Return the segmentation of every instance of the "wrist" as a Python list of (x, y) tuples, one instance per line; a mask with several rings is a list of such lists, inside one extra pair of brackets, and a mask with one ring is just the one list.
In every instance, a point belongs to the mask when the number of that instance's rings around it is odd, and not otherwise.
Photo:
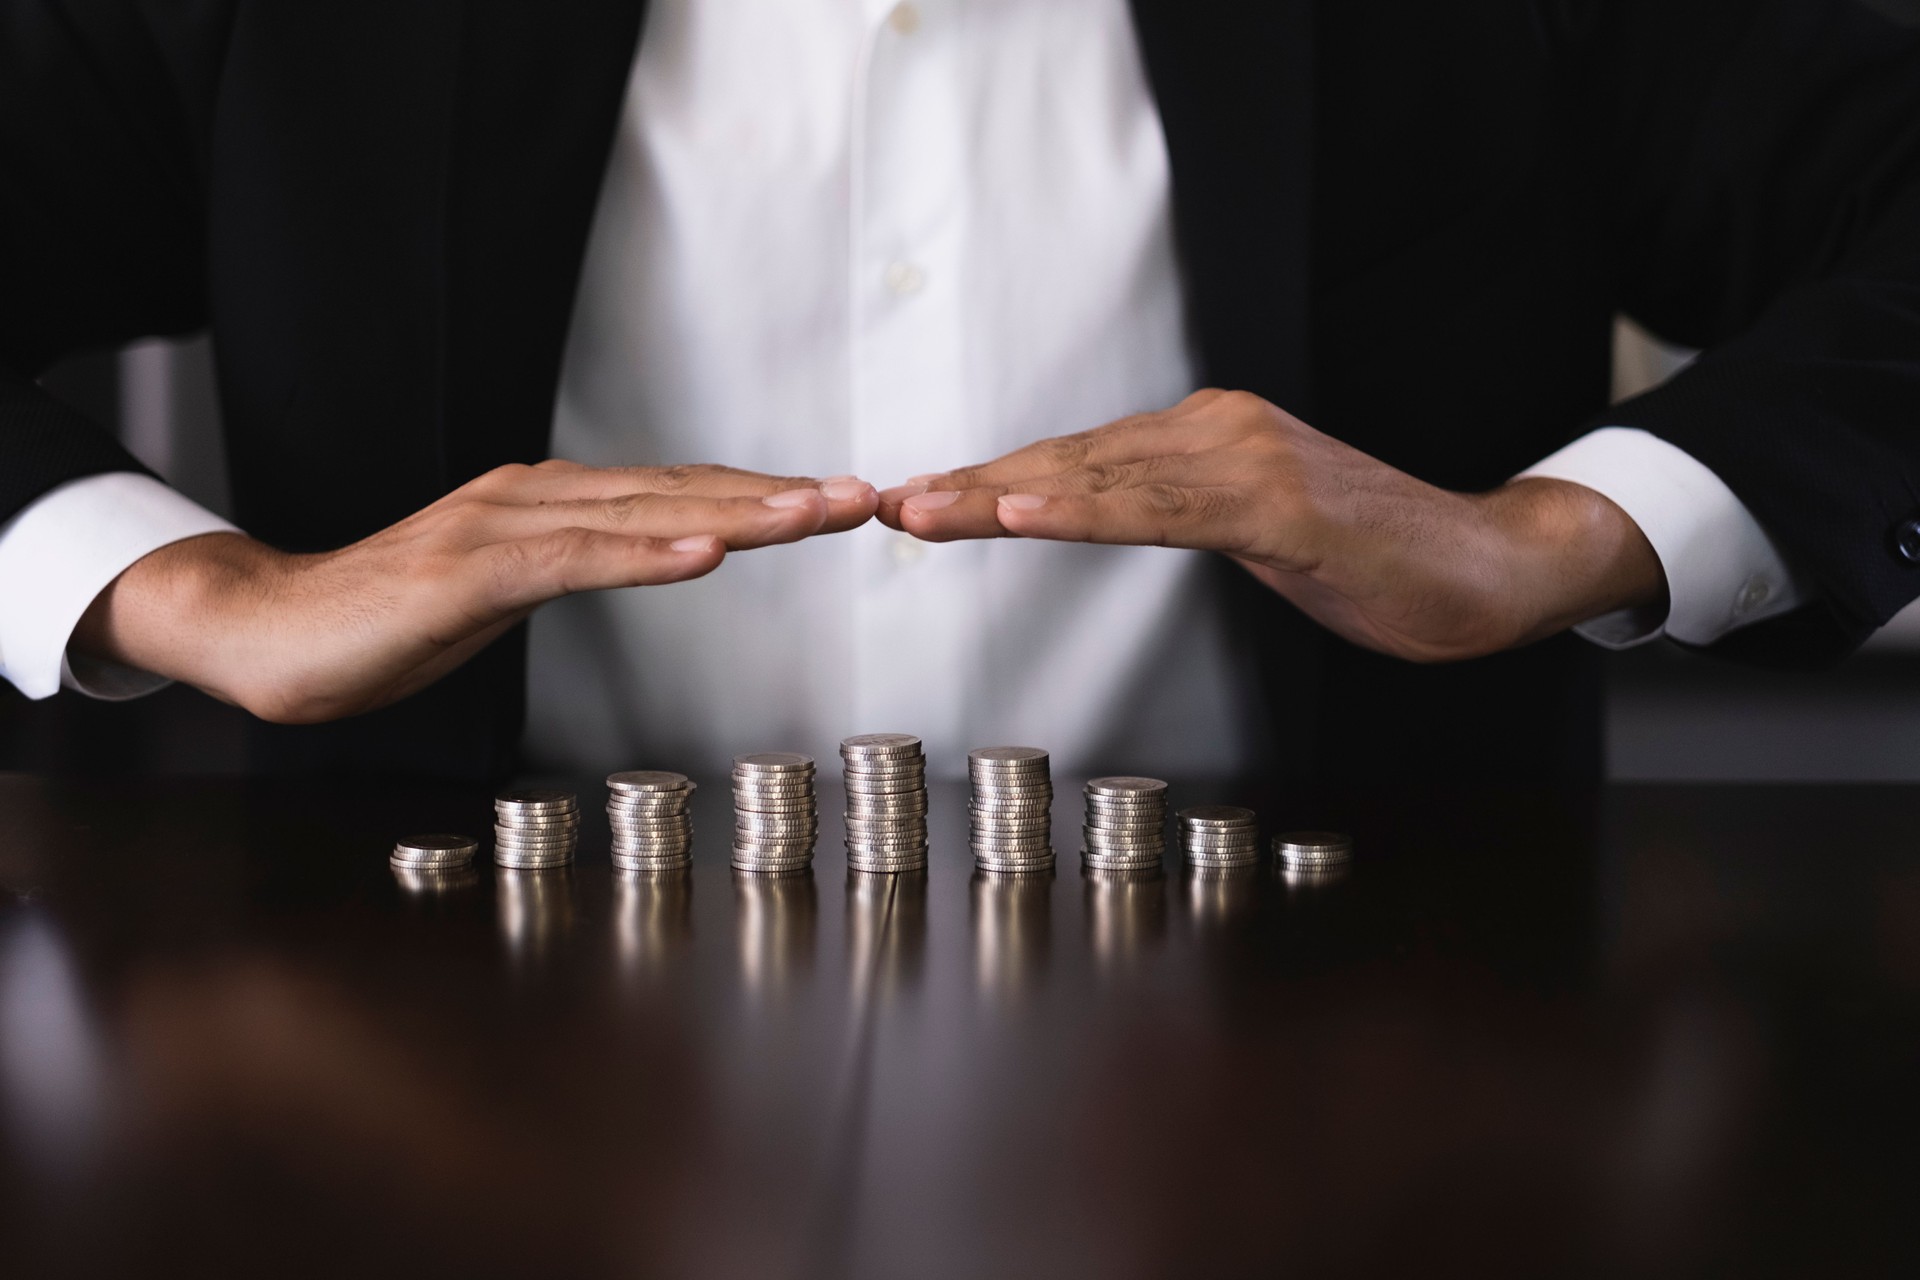
[(1569, 481), (1531, 477), (1518, 479), (1473, 499), (1494, 535), (1508, 570), (1508, 594), (1521, 611), (1522, 642), (1543, 638), (1610, 613), (1664, 606), (1668, 587), (1659, 557), (1637, 524), (1619, 506), (1593, 489)]
[(193, 685), (217, 699), (248, 706), (247, 675), (251, 665), (243, 659), (249, 615), (259, 613), (285, 555), (239, 533), (215, 533), (179, 541), (158, 549), (130, 566), (93, 601), (74, 630), (69, 646), (73, 652)]

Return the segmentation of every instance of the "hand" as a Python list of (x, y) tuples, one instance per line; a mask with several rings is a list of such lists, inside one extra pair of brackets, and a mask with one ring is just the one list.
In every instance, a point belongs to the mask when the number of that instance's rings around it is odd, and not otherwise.
[(880, 494), (882, 521), (928, 541), (1004, 536), (1210, 550), (1227, 554), (1323, 625), (1360, 645), (1421, 663), (1460, 660), (1522, 645), (1611, 611), (1662, 602), (1666, 585), (1658, 557), (1633, 521), (1613, 503), (1583, 486), (1552, 480), (1518, 480), (1484, 495), (1459, 494), (1427, 485), (1317, 431), (1254, 395), (1209, 390), (1197, 393), (1170, 411), (1131, 418), (1091, 431), (1036, 443), (985, 465), (921, 478)]
[(236, 534), (209, 535), (164, 547), (134, 564), (90, 606), (71, 641), (78, 651), (183, 681), (277, 723), (309, 723), (346, 717), (396, 702), (452, 671), (546, 601), (577, 592), (669, 583), (705, 576), (731, 551), (858, 527), (873, 515), (878, 495), (862, 480), (783, 479), (718, 467), (596, 469), (556, 461), (498, 468), (381, 533), (337, 552), (288, 555)]

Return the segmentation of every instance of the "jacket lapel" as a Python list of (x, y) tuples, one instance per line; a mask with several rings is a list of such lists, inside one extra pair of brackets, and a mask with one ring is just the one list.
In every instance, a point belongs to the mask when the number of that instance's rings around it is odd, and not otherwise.
[(1149, 77), (1166, 131), (1171, 158), (1176, 226), (1187, 282), (1190, 313), (1208, 382), (1262, 395), (1299, 416), (1310, 417), (1309, 271), (1316, 91), (1312, 0), (1132, 0)]
[(505, 461), (533, 461), (546, 455), (553, 404), (581, 262), (640, 35), (645, 0), (578, 0), (556, 5), (531, 5), (518, 0), (467, 0), (460, 7), (454, 117), (445, 189), (440, 444), (447, 482), (455, 485)]

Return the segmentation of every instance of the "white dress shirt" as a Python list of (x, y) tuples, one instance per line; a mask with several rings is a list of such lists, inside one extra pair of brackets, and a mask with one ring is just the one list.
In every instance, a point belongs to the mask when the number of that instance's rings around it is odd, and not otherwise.
[[(854, 473), (883, 485), (1180, 400), (1195, 384), (1171, 234), (1168, 161), (1125, 0), (653, 0), (587, 254), (554, 423), (554, 454), (594, 465), (709, 461), (788, 474)], [(849, 535), (740, 554), (702, 582), (579, 597), (548, 605), (533, 621), (528, 748), (542, 767), (589, 770), (652, 762), (716, 775), (739, 750), (788, 747), (829, 754), (841, 735), (880, 728), (918, 732), (944, 772), (959, 770), (967, 747), (1011, 740), (1049, 746), (1063, 775), (1097, 768), (1223, 774), (1243, 762), (1245, 698), (1197, 554), (1006, 541), (929, 546), (873, 525)], [(1669, 576), (1671, 614), (1599, 619), (1582, 632), (1613, 646), (1669, 634), (1699, 644), (1795, 605), (1802, 590), (1753, 516), (1711, 472), (1680, 450), (1643, 432), (1613, 429), (1589, 436), (1528, 472), (1586, 483), (1620, 504), (1648, 534)], [(0, 672), (33, 697), (54, 692), (68, 635), (93, 596), (143, 553), (226, 524), (143, 477), (111, 474), (63, 486), (0, 528)], [(120, 696), (159, 683), (133, 673), (69, 669), (69, 685)]]

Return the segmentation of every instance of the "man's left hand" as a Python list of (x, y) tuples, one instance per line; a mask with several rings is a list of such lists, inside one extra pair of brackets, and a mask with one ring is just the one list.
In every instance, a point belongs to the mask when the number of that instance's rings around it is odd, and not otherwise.
[(1549, 479), (1520, 479), (1485, 494), (1461, 494), (1426, 484), (1317, 431), (1257, 396), (1208, 389), (1169, 410), (1030, 445), (985, 465), (920, 478), (881, 494), (880, 519), (928, 542), (997, 537), (1188, 548), (1226, 553), (1317, 621), (1358, 644), (1412, 661), (1437, 662), (1467, 659), (1525, 644), (1618, 609), (1660, 605), (1667, 589), (1659, 559), (1637, 525), (1615, 504), (1585, 486)]

